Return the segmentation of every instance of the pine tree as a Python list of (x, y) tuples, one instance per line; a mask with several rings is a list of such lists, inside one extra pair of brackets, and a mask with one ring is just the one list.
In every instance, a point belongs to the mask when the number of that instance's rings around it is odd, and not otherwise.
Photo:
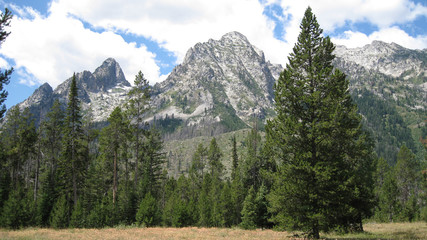
[(206, 174), (203, 179), (203, 182), (198, 201), (199, 220), (198, 223), (199, 226), (208, 227), (212, 226), (212, 206), (213, 208), (212, 200), (210, 196), (212, 182), (212, 178), (210, 174)]
[(139, 206), (138, 213), (137, 211), (136, 218), (137, 224), (142, 225), (148, 227), (152, 226), (158, 223), (159, 215), (157, 203), (156, 199), (152, 196), (150, 192), (148, 192), (142, 200)]
[(256, 204), (256, 216), (257, 214), (256, 222), (257, 227), (266, 228), (272, 227), (269, 221), (270, 216), (271, 217), (268, 213), (268, 208), (267, 193), (268, 195), (267, 188), (263, 185), (261, 185), (258, 190), (256, 194), (255, 202)]
[(220, 226), (223, 227), (228, 227), (232, 226), (233, 220), (233, 214), (234, 208), (232, 198), (231, 185), (229, 181), (228, 181), (226, 182), (225, 182), (222, 188), (219, 200), (219, 206), (221, 219), (220, 222)]
[(64, 120), (65, 115), (60, 102), (55, 100), (50, 110), (46, 115), (46, 118), (41, 123), (39, 128), (40, 134), (39, 140), (40, 150), (42, 156), (41, 161), (41, 167), (42, 171), (40, 175), (40, 183), (41, 187), (40, 192), (40, 201), (38, 204), (38, 224), (41, 226), (47, 226), (49, 223), (49, 217), (58, 194), (57, 191), (57, 173), (58, 163), (62, 147), (62, 143)]
[[(62, 194), (66, 194), (68, 201), (76, 206), (78, 201), (78, 194), (84, 180), (85, 173), (87, 169), (87, 164), (85, 156), (86, 152), (87, 152), (83, 143), (84, 143), (82, 127), (82, 117), (80, 111), (80, 101), (78, 97), (78, 90), (76, 80), (76, 75), (74, 74), (71, 81), (68, 99), (68, 103), (66, 112), (66, 116), (64, 124), (61, 158), (58, 164), (59, 171), (59, 177), (61, 182)], [(71, 214), (71, 207), (68, 215), (69, 217)]]
[(54, 228), (66, 228), (69, 226), (70, 218), (71, 210), (70, 212), (71, 207), (70, 204), (65, 195), (61, 195), (57, 200), (53, 207), (50, 219), (50, 226)]
[(118, 181), (118, 172), (119, 162), (122, 155), (121, 153), (124, 149), (123, 147), (126, 142), (128, 138), (128, 122), (124, 117), (119, 107), (116, 107), (110, 115), (108, 119), (109, 125), (103, 129), (101, 133), (100, 142), (101, 154), (105, 161), (107, 161), (106, 166), (112, 166), (106, 169), (108, 172), (112, 172), (112, 196), (113, 198), (112, 201), (114, 205), (117, 199)]
[(247, 191), (244, 187), (242, 179), (241, 172), (242, 164), (240, 164), (237, 152), (237, 145), (235, 136), (233, 136), (232, 141), (232, 171), (231, 175), (232, 179), (231, 186), (231, 199), (232, 205), (231, 203), (232, 208), (231, 215), (231, 225), (238, 225), (241, 220), (241, 213), (243, 206), (243, 202), (245, 198), (246, 191)]
[(237, 150), (237, 146), (236, 137), (237, 136), (233, 135), (232, 140), (232, 171), (231, 175), (232, 181), (235, 180), (237, 174), (239, 174), (238, 171), (239, 164), (239, 160)]
[(421, 177), (419, 164), (416, 160), (415, 156), (404, 144), (398, 153), (397, 158), (397, 162), (394, 169), (395, 172), (394, 175), (396, 179), (396, 184), (399, 190), (399, 198), (400, 203), (403, 208), (400, 215), (400, 218), (405, 221), (413, 221), (418, 214), (418, 208), (415, 203), (414, 207), (414, 200), (417, 199), (419, 190), (419, 184)]
[[(13, 69), (12, 67), (11, 69), (3, 71), (0, 71), (0, 122), (2, 121), (4, 114), (6, 111), (6, 107), (4, 103), (8, 95), (8, 91), (4, 90), (4, 85), (5, 85), (9, 84), (11, 73), (12, 75)], [(0, 14), (0, 44), (4, 41), (10, 33), (5, 30), (5, 27), (9, 27), (10, 25), (10, 20), (11, 20), (13, 16), (11, 12), (6, 8), (4, 12)]]
[[(345, 74), (332, 66), (334, 46), (328, 37), (322, 37), (322, 32), (317, 21), (310, 8), (307, 8), (300, 27), (301, 31), (289, 59), (289, 63), (281, 74), (275, 86), (275, 108), (278, 116), (267, 123), (266, 131), (278, 151), (276, 155), (281, 165), (272, 191), (270, 195), (270, 210), (273, 215), (272, 219), (275, 223), (290, 229), (297, 229), (305, 231), (309, 237), (319, 238), (319, 232), (333, 229), (337, 227), (347, 231), (360, 221), (365, 212), (363, 208), (363, 199), (358, 195), (369, 196), (372, 189), (369, 177), (371, 173), (372, 147), (362, 142), (367, 138), (365, 133), (361, 130), (360, 117), (357, 113), (357, 107), (353, 104), (349, 91)], [(367, 178), (353, 178), (363, 170)], [(359, 184), (367, 186), (360, 189), (356, 188)], [(362, 159), (368, 155), (366, 162)], [(363, 193), (357, 195), (359, 190)], [(368, 167), (363, 166), (368, 163)]]
[(160, 134), (158, 130), (153, 127), (146, 132), (146, 141), (143, 147), (144, 151), (143, 160), (144, 158), (143, 168), (142, 189), (142, 193), (146, 194), (146, 193), (150, 192), (156, 199), (160, 194), (159, 187), (162, 177), (163, 167), (165, 160), (165, 154), (163, 151), (163, 141)]
[(134, 184), (136, 188), (138, 181), (139, 169), (139, 165), (143, 158), (142, 148), (143, 146), (142, 144), (145, 134), (143, 116), (148, 111), (149, 107), (150, 94), (151, 90), (148, 80), (144, 78), (144, 76), (140, 70), (135, 77), (134, 86), (128, 94), (130, 98), (129, 102), (127, 106), (129, 115), (132, 121), (133, 126), (134, 140), (133, 138), (135, 149), (135, 161)]
[(8, 161), (7, 165), (11, 175), (12, 186), (16, 187), (21, 184), (29, 185), (31, 172), (29, 172), (31, 168), (26, 166), (31, 165), (31, 160), (35, 155), (35, 145), (37, 138), (37, 133), (32, 116), (28, 108), (24, 109), (22, 113), (17, 105), (10, 110), (10, 113), (2, 133), (6, 144), (4, 145)]
[(212, 138), (212, 139), (209, 146), (207, 157), (208, 162), (211, 172), (211, 176), (215, 178), (221, 178), (223, 173), (224, 167), (221, 161), (222, 154), (220, 149), (217, 143), (215, 138)]
[(193, 155), (192, 159), (192, 163), (189, 172), (190, 177), (192, 178), (192, 182), (194, 183), (196, 188), (200, 190), (205, 172), (204, 170), (206, 165), (207, 157), (207, 148), (204, 147), (202, 143), (200, 143), (197, 148)]
[(257, 216), (257, 210), (256, 197), (256, 193), (252, 185), (243, 203), (243, 207), (241, 215), (242, 215), (242, 223), (241, 221), (240, 226), (244, 229), (254, 229), (256, 228)]
[(250, 189), (250, 186), (254, 186), (256, 192), (261, 184), (261, 179), (260, 175), (261, 165), (259, 154), (261, 143), (261, 137), (258, 132), (257, 128), (252, 128), (249, 134), (246, 139), (246, 155), (243, 164), (244, 179), (243, 180), (246, 189)]
[(399, 195), (399, 191), (393, 171), (390, 171), (385, 174), (384, 182), (381, 188), (379, 196), (379, 201), (378, 206), (380, 210), (379, 215), (379, 220), (386, 222), (392, 222), (398, 219), (398, 215), (401, 210), (401, 205), (398, 199)]

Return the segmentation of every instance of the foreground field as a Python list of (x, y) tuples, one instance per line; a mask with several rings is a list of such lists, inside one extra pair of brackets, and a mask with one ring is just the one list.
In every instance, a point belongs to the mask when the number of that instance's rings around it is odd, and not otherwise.
[[(60, 230), (31, 228), (15, 231), (0, 229), (0, 239), (37, 239), (41, 240), (48, 239), (139, 239), (270, 239), (289, 239), (295, 237), (294, 233), (286, 232), (280, 232), (269, 230), (253, 230), (253, 231), (237, 229), (213, 228), (198, 228), (194, 227), (182, 228), (139, 228), (133, 227), (129, 228), (125, 227), (116, 227), (118, 228), (98, 229), (68, 229)], [(364, 224), (366, 233), (341, 235), (335, 234), (322, 234), (321, 238), (346, 239), (427, 239), (427, 223), (389, 223), (385, 224), (373, 223)]]

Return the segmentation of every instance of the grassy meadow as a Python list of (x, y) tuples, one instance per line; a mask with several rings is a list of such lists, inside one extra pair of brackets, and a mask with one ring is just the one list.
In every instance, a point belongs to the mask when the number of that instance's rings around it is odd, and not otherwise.
[[(10, 230), (0, 229), (0, 239), (36, 239), (40, 240), (55, 239), (63, 240), (68, 239), (107, 239), (198, 239), (292, 239), (299, 233), (281, 232), (270, 230), (247, 230), (228, 228), (199, 228), (195, 227), (177, 228), (163, 228), (159, 227), (151, 228), (125, 227), (115, 227), (117, 228), (94, 229), (67, 229), (57, 230), (53, 229), (31, 228), (16, 230)], [(427, 239), (427, 223), (423, 222), (417, 222), (415, 223), (368, 223), (364, 225), (365, 232), (356, 234), (339, 234), (335, 233), (321, 234), (321, 238), (326, 239)]]

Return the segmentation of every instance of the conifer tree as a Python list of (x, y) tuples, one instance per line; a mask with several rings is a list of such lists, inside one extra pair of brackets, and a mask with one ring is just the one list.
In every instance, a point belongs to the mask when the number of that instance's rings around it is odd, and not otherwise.
[(232, 140), (232, 171), (231, 175), (232, 181), (235, 179), (237, 174), (238, 174), (239, 160), (237, 150), (237, 146), (236, 137), (237, 136), (233, 135)]
[(241, 221), (240, 226), (244, 229), (254, 229), (256, 228), (257, 216), (257, 212), (256, 197), (256, 193), (253, 187), (251, 186), (245, 199), (243, 203), (242, 216), (242, 223)]
[(43, 171), (40, 178), (41, 186), (41, 197), (40, 202), (38, 205), (38, 221), (41, 226), (47, 226), (49, 222), (49, 216), (55, 202), (56, 202), (58, 181), (57, 174), (58, 163), (62, 147), (62, 143), (64, 120), (65, 115), (63, 110), (59, 101), (55, 100), (50, 110), (46, 115), (45, 119), (40, 126), (40, 132), (41, 150), (43, 158), (41, 163)]
[[(418, 214), (418, 208), (416, 205), (416, 200), (418, 197), (418, 193), (420, 189), (419, 183), (421, 178), (420, 170), (420, 166), (416, 160), (415, 156), (410, 149), (409, 150), (404, 144), (400, 149), (397, 156), (397, 162), (394, 169), (395, 173), (394, 174), (399, 192), (399, 196), (398, 198), (403, 209), (402, 209), (400, 218), (405, 221), (413, 221)], [(414, 201), (415, 199), (415, 207), (414, 205)]]
[(212, 178), (210, 174), (206, 174), (203, 179), (202, 188), (201, 187), (200, 194), (198, 199), (198, 203), (199, 219), (198, 224), (199, 226), (208, 227), (212, 226), (212, 204), (212, 199), (210, 196), (212, 182)]
[(209, 146), (207, 158), (209, 165), (211, 173), (212, 178), (218, 178), (222, 177), (224, 167), (221, 161), (222, 154), (220, 149), (215, 138), (212, 138), (212, 139)]
[[(11, 69), (3, 71), (0, 71), (0, 122), (2, 121), (5, 111), (6, 113), (6, 108), (5, 104), (3, 104), (6, 99), (8, 95), (8, 93), (4, 88), (5, 85), (9, 84), (11, 73), (12, 75), (13, 69), (12, 67)], [(6, 8), (4, 12), (0, 14), (0, 44), (3, 42), (10, 33), (6, 31), (5, 27), (9, 27), (10, 25), (10, 20), (11, 20), (13, 16), (11, 12)]]
[(231, 186), (231, 203), (232, 201), (231, 221), (232, 225), (238, 225), (241, 220), (241, 213), (243, 206), (243, 202), (245, 198), (246, 190), (243, 184), (241, 171), (242, 165), (239, 160), (237, 152), (237, 145), (235, 136), (233, 136), (232, 141), (232, 168), (231, 179), (232, 177)]
[(130, 90), (128, 94), (130, 98), (128, 105), (128, 114), (132, 121), (131, 122), (133, 126), (134, 139), (135, 159), (134, 184), (136, 188), (138, 181), (139, 169), (139, 165), (143, 158), (142, 148), (143, 146), (143, 141), (145, 133), (143, 117), (149, 108), (150, 93), (151, 89), (148, 80), (144, 78), (143, 72), (139, 71), (135, 78), (134, 83), (134, 87)]
[[(372, 191), (370, 180), (372, 165), (372, 147), (362, 141), (368, 138), (361, 128), (361, 119), (351, 98), (345, 74), (332, 66), (334, 46), (328, 37), (322, 37), (322, 30), (310, 8), (307, 8), (300, 27), (301, 31), (289, 59), (289, 63), (281, 74), (275, 86), (275, 106), (277, 117), (268, 122), (266, 129), (268, 137), (279, 151), (276, 153), (281, 166), (269, 198), (274, 222), (285, 228), (303, 230), (310, 237), (319, 238), (319, 232), (337, 228), (347, 231), (360, 222), (363, 215), (368, 214), (362, 206), (371, 206), (369, 201), (358, 196), (369, 196)], [(364, 169), (366, 178), (355, 178)], [(367, 186), (359, 189), (360, 184)]]
[(207, 150), (203, 145), (203, 143), (200, 143), (197, 147), (197, 148), (193, 155), (192, 160), (192, 164), (190, 168), (190, 174), (192, 174), (197, 178), (201, 178), (202, 180), (205, 172), (204, 171), (207, 159)]
[(159, 215), (158, 207), (156, 199), (152, 196), (150, 192), (148, 192), (142, 200), (139, 206), (138, 213), (137, 211), (136, 218), (137, 224), (149, 227), (154, 225), (158, 223)]
[(22, 113), (17, 105), (10, 110), (10, 111), (9, 117), (6, 123), (2, 134), (6, 144), (4, 145), (8, 162), (7, 164), (11, 175), (12, 186), (16, 187), (17, 185), (25, 183), (27, 186), (31, 178), (29, 176), (33, 174), (29, 172), (30, 168), (24, 166), (30, 164), (30, 160), (35, 156), (35, 145), (37, 138), (37, 133), (32, 116), (28, 108), (24, 109)]
[(249, 134), (246, 139), (246, 154), (245, 159), (243, 163), (243, 167), (244, 177), (243, 181), (247, 190), (250, 186), (254, 186), (256, 192), (261, 184), (260, 172), (261, 168), (261, 164), (259, 156), (259, 152), (261, 144), (261, 137), (258, 132), (257, 128), (252, 128)]
[(398, 219), (398, 215), (401, 211), (401, 205), (398, 199), (399, 195), (399, 191), (393, 171), (390, 171), (385, 174), (384, 182), (381, 188), (381, 191), (379, 195), (379, 201), (378, 206), (380, 210), (378, 216), (380, 220), (386, 222), (390, 222), (394, 221)]
[(144, 152), (143, 158), (144, 160), (143, 164), (142, 193), (146, 194), (146, 193), (150, 192), (153, 197), (157, 198), (160, 192), (159, 187), (162, 176), (163, 169), (163, 165), (165, 160), (165, 154), (163, 151), (163, 141), (160, 134), (158, 130), (153, 127), (146, 132), (146, 141), (143, 146)]
[[(78, 90), (76, 80), (76, 75), (74, 74), (71, 80), (65, 119), (64, 125), (62, 149), (61, 154), (61, 158), (58, 165), (60, 171), (59, 173), (59, 177), (61, 181), (62, 193), (66, 195), (68, 201), (76, 206), (78, 201), (78, 194), (84, 180), (85, 173), (87, 169), (87, 164), (85, 156), (86, 152), (85, 145), (83, 144), (82, 117), (80, 111), (80, 101), (78, 97)], [(67, 216), (71, 216), (71, 207), (68, 212)]]
[(113, 199), (112, 200), (113, 204), (115, 204), (117, 198), (118, 182), (118, 172), (120, 157), (122, 156), (121, 151), (123, 151), (123, 145), (127, 140), (128, 124), (122, 113), (120, 108), (116, 107), (110, 115), (108, 119), (109, 125), (102, 130), (101, 134), (100, 143), (101, 153), (105, 161), (107, 161), (106, 165), (110, 167), (105, 170), (112, 172), (112, 195)]

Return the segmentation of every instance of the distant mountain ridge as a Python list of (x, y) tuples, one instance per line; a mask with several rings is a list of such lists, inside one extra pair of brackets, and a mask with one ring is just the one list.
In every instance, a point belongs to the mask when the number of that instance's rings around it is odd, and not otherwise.
[[(197, 44), (188, 50), (183, 62), (174, 68), (166, 80), (153, 86), (153, 92), (151, 104), (151, 111), (147, 113), (146, 120), (153, 122), (163, 131), (166, 140), (186, 139), (198, 136), (211, 136), (257, 125), (262, 126), (266, 119), (274, 116), (273, 103), (274, 96), (273, 87), (283, 69), (281, 65), (269, 63), (262, 51), (251, 44), (245, 36), (237, 32), (229, 32), (220, 39)], [(377, 142), (378, 151), (396, 152), (399, 145), (406, 144), (416, 150), (416, 140), (421, 133), (420, 129), (425, 126), (427, 103), (427, 50), (409, 50), (394, 43), (390, 44), (377, 41), (363, 47), (357, 48), (336, 47), (334, 65), (346, 73), (350, 81), (350, 89), (364, 119), (365, 125), (374, 132), (374, 137)], [(87, 71), (75, 74), (84, 112), (91, 107), (95, 122), (105, 122), (114, 107), (123, 105), (127, 100), (127, 93), (131, 86), (125, 77), (118, 63), (110, 57), (92, 73)], [(19, 104), (21, 108), (28, 107), (38, 121), (43, 118), (52, 105), (55, 98), (66, 104), (70, 78), (53, 90), (48, 84), (43, 84), (26, 100)]]
[[(101, 66), (96, 69), (93, 73), (86, 71), (80, 73), (76, 73), (76, 80), (78, 89), (78, 95), (82, 103), (82, 110), (87, 111), (90, 107), (93, 111), (94, 121), (98, 122), (105, 121), (114, 108), (124, 103), (127, 97), (127, 92), (131, 85), (126, 79), (120, 66), (112, 57), (104, 61)], [(47, 82), (41, 86), (26, 100), (19, 104), (20, 109), (28, 107), (30, 111), (35, 117), (37, 124), (44, 118), (45, 114), (49, 111), (53, 103), (56, 99), (65, 105), (67, 104), (71, 78), (69, 78), (59, 85), (53, 90)]]

